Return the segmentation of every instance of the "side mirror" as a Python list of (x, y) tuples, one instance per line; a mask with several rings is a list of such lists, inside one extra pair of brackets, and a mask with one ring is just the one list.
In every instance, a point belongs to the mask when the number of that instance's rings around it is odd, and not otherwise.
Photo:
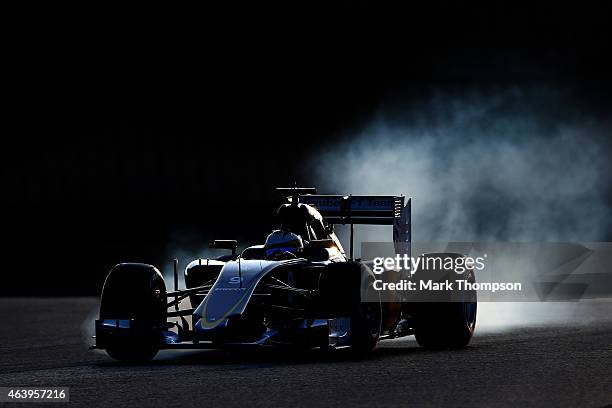
[(235, 259), (236, 256), (237, 242), (236, 240), (215, 240), (209, 243), (209, 248), (223, 249), (228, 249), (232, 251), (232, 257)]
[(331, 224), (325, 227), (325, 231), (327, 234), (331, 234), (334, 233), (334, 226), (335, 225)]

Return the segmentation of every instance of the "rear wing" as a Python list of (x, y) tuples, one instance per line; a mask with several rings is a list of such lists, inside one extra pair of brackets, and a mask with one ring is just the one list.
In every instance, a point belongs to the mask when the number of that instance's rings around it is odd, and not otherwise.
[(319, 195), (301, 195), (299, 201), (309, 205), (315, 207), (328, 222), (334, 224), (361, 224), (384, 225), (392, 225), (395, 219), (401, 216), (404, 205), (405, 196), (363, 196)]
[(358, 224), (381, 225), (393, 225), (393, 240), (396, 245), (396, 249), (400, 247), (399, 243), (411, 243), (411, 199), (404, 196), (366, 196), (350, 195), (346, 196), (338, 195), (319, 195), (308, 194), (299, 196), (299, 202), (315, 207), (329, 224), (351, 224), (351, 254), (352, 248), (353, 225)]

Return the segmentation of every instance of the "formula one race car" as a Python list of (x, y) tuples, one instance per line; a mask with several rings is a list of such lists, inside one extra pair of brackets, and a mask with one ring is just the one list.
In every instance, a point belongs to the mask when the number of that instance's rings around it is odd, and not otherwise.
[[(374, 286), (376, 277), (367, 261), (353, 259), (353, 224), (392, 225), (394, 244), (410, 243), (411, 237), (410, 200), (402, 196), (362, 196), (316, 195), (315, 188), (277, 188), (288, 200), (278, 209), (279, 229), (270, 234), (263, 245), (250, 246), (237, 255), (237, 242), (233, 240), (215, 240), (210, 247), (231, 250), (231, 254), (214, 259), (197, 259), (189, 263), (184, 271), (185, 289), (178, 289), (178, 260), (174, 264), (174, 290), (168, 293), (162, 274), (152, 265), (122, 262), (111, 269), (103, 285), (99, 318), (95, 323), (95, 349), (105, 349), (112, 358), (124, 361), (148, 361), (161, 349), (222, 348), (236, 346), (287, 346), (328, 349), (349, 347), (357, 353), (371, 352), (380, 340), (415, 335), (419, 345), (429, 348), (458, 348), (468, 344), (474, 331), (476, 316), (476, 293), (453, 302), (414, 302), (402, 295), (383, 299)], [(351, 229), (350, 255), (346, 254), (334, 231), (334, 224), (348, 224)], [(192, 308), (178, 308), (188, 299)], [(473, 270), (466, 279), (474, 280)], [(462, 254), (444, 254), (457, 257)]]

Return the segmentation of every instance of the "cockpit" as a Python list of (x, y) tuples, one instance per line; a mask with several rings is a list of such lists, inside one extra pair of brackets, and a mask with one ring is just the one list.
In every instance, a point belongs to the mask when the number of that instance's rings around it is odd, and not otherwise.
[[(296, 257), (304, 257), (314, 261), (345, 260), (343, 249), (339, 241), (333, 232), (333, 227), (326, 224), (319, 212), (308, 204), (282, 204), (277, 213), (280, 228), (270, 234), (265, 245), (259, 245), (246, 248), (240, 257), (244, 259), (268, 259), (274, 256), (274, 246), (284, 248), (286, 244), (282, 237), (297, 237), (304, 244), (298, 245), (299, 249), (294, 251), (288, 251)], [(283, 243), (280, 246), (277, 241)], [(290, 238), (287, 242), (293, 241)]]

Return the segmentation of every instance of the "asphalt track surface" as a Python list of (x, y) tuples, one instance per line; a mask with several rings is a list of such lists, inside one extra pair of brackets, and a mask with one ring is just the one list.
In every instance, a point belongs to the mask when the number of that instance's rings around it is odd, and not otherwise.
[(375, 406), (391, 407), (402, 406), (576, 406), (601, 407), (612, 404), (612, 302), (575, 305), (577, 311), (565, 323), (519, 326), (506, 330), (485, 331), (476, 335), (470, 347), (459, 351), (426, 351), (418, 347), (412, 338), (382, 342), (372, 356), (358, 361), (345, 352), (320, 353), (315, 350), (294, 354), (275, 351), (240, 352), (212, 351), (161, 352), (149, 365), (129, 366), (114, 362), (101, 351), (88, 351), (86, 346), (98, 300), (92, 298), (26, 299), (0, 298), (0, 386), (70, 386), (70, 406), (174, 406), (229, 407), (320, 406), (324, 407)]

